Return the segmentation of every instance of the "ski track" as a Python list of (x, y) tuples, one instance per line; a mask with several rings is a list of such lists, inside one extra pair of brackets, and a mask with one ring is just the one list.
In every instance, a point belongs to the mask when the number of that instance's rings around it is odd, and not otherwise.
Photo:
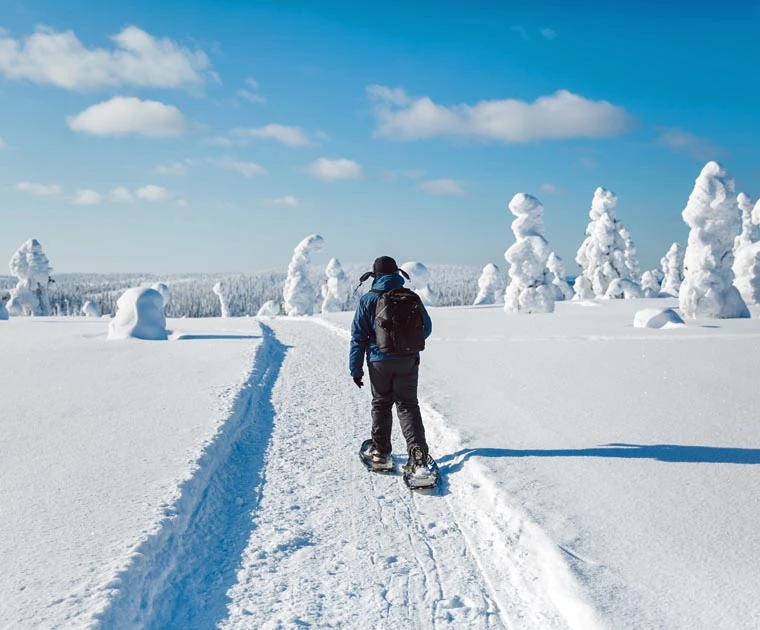
[[(566, 561), (566, 555), (501, 492), (478, 462), (468, 458), (459, 437), (433, 405), (421, 401), (432, 454), (438, 458), (443, 476), (441, 488), (433, 493), (411, 492), (399, 476), (370, 473), (358, 462), (357, 449), (370, 430), (370, 392), (357, 390), (347, 375), (347, 331), (318, 318), (276, 319), (265, 325), (250, 377), (237, 396), (232, 413), (206, 451), (158, 531), (141, 544), (127, 569), (114, 582), (110, 604), (97, 620), (102, 628), (174, 628), (275, 629), (311, 626), (322, 628), (558, 628), (599, 628), (594, 610), (587, 604)], [(404, 443), (395, 420), (394, 453), (398, 466), (406, 459)]]

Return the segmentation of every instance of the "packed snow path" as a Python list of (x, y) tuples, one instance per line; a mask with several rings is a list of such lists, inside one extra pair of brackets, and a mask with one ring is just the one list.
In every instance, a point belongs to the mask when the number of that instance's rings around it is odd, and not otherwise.
[[(368, 473), (357, 460), (357, 448), (369, 431), (369, 392), (357, 390), (346, 375), (347, 341), (344, 331), (319, 324), (320, 320), (277, 320), (262, 326), (263, 336), (250, 378), (241, 391), (236, 410), (207, 452), (199, 472), (186, 484), (176, 517), (143, 545), (139, 559), (122, 575), (120, 592), (102, 618), (102, 627), (189, 628), (391, 627), (422, 628), (594, 628), (594, 616), (581, 599), (559, 550), (505, 501), (473, 463), (450, 457), (447, 465), (458, 471), (435, 495), (409, 492), (399, 476)], [(457, 438), (431, 408), (424, 409), (430, 439), (440, 455), (458, 452)], [(396, 427), (396, 458), (405, 460)]]

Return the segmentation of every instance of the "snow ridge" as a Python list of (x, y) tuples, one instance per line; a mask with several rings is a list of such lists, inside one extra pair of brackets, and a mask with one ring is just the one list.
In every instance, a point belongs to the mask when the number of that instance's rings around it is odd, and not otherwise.
[(226, 591), (236, 580), (236, 568), (253, 526), (250, 515), (258, 505), (264, 472), (264, 455), (272, 430), (274, 414), (270, 398), (287, 350), (275, 337), (271, 329), (261, 323), (263, 340), (257, 349), (251, 374), (233, 402), (231, 415), (205, 449), (192, 475), (179, 489), (179, 497), (174, 506), (168, 508), (161, 526), (135, 550), (131, 564), (111, 583), (114, 590), (109, 607), (99, 616), (99, 626), (105, 628), (168, 628), (213, 627), (226, 616)]

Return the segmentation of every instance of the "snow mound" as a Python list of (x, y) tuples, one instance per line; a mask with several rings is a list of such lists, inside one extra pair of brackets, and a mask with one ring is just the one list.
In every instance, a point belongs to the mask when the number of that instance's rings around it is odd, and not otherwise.
[(633, 324), (635, 328), (650, 328), (654, 329), (669, 328), (684, 325), (684, 320), (672, 309), (646, 309), (638, 311), (635, 315)]
[(81, 309), (82, 313), (85, 317), (100, 318), (101, 314), (99, 309), (96, 303), (92, 301), (88, 300), (84, 304)]
[(108, 339), (113, 340), (132, 338), (148, 340), (168, 340), (165, 317), (163, 311), (163, 298), (159, 292), (152, 288), (138, 287), (126, 290), (117, 301), (117, 308), (115, 316), (109, 326)]

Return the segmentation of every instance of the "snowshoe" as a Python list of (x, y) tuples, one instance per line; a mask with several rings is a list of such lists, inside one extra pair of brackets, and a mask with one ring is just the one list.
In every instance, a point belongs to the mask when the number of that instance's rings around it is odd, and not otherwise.
[(363, 442), (359, 450), (359, 456), (362, 463), (369, 471), (376, 472), (389, 473), (394, 472), (395, 468), (392, 456), (391, 454), (384, 456), (377, 452), (374, 448), (372, 439), (368, 439)]
[(411, 452), (408, 462), (402, 467), (403, 471), (403, 480), (407, 487), (414, 490), (433, 489), (437, 487), (440, 481), (440, 471), (436, 462), (429, 454), (425, 460), (422, 449), (418, 447), (414, 447)]

